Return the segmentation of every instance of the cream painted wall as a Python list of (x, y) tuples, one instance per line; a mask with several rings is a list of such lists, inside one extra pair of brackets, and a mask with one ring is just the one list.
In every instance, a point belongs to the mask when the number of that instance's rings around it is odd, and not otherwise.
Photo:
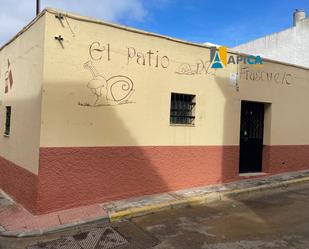
[[(26, 31), (19, 36), (6, 46), (3, 47), (0, 52), (0, 98), (1, 102), (0, 109), (0, 155), (5, 158), (26, 169), (36, 174), (38, 174), (40, 133), (41, 95), (43, 68), (43, 53), (45, 20), (44, 15)], [(9, 137), (4, 136), (6, 113), (6, 106), (11, 106), (11, 129)], [(6, 94), (5, 92), (5, 75), (8, 68), (8, 60), (9, 60), (13, 78), (13, 85)]]
[[(134, 145), (239, 145), (240, 109), (241, 99), (271, 103), (266, 115), (265, 144), (309, 144), (309, 133), (304, 131), (309, 124), (309, 117), (304, 113), (309, 104), (308, 70), (267, 61), (262, 67), (250, 66), (250, 71), (259, 71), (278, 73), (275, 80), (246, 80), (244, 70), (247, 65), (233, 66), (229, 65), (226, 69), (220, 69), (215, 72), (209, 69), (208, 73), (202, 70), (200, 74), (192, 74), (187, 70), (187, 74), (178, 74), (185, 69), (193, 69), (198, 61), (202, 60), (207, 68), (209, 59), (210, 48), (179, 42), (145, 33), (140, 33), (94, 22), (74, 15), (65, 15), (62, 24), (55, 17), (52, 9), (46, 13), (46, 29), (42, 110), (41, 147), (119, 146)], [(94, 104), (95, 96), (87, 86), (93, 77), (83, 64), (90, 60), (98, 72), (106, 79), (119, 75), (128, 77), (133, 81), (135, 90), (130, 99), (131, 103), (107, 106), (82, 106), (77, 103)], [(195, 127), (171, 126), (169, 122), (171, 92), (196, 94), (196, 113)], [(276, 83), (277, 78), (285, 74), (290, 74), (291, 85)], [(230, 75), (239, 72), (239, 92), (230, 81)], [(139, 65), (136, 60), (137, 53), (143, 53), (146, 58), (145, 65)], [(163, 59), (163, 66), (167, 66), (166, 55), (169, 59), (169, 65), (166, 69), (161, 66), (156, 67), (156, 55)], [(150, 49), (153, 53), (150, 67), (147, 53)], [(62, 45), (54, 37), (59, 35), (63, 37)], [(128, 60), (128, 47), (131, 56), (136, 50), (136, 56)], [(89, 50), (93, 43), (92, 56), (92, 60)]]
[[(253, 72), (261, 71), (265, 72), (272, 73), (273, 77), (278, 77), (277, 79), (260, 81), (261, 80), (246, 80), (243, 78), (240, 82), (240, 88), (244, 90), (240, 94), (241, 99), (270, 103), (271, 105), (267, 107), (265, 115), (265, 137), (264, 135), (265, 144), (278, 145), (304, 145), (309, 144), (309, 133), (307, 129), (309, 122), (309, 117), (305, 114), (306, 110), (309, 106), (309, 71), (304, 69), (298, 68), (291, 66), (269, 62), (265, 62), (262, 68), (257, 68), (250, 70)], [(286, 75), (286, 80), (283, 80), (284, 75)]]

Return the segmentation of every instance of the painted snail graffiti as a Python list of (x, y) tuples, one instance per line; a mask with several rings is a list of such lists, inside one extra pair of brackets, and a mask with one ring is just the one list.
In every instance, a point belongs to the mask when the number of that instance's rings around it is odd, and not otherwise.
[(85, 104), (79, 103), (79, 105), (99, 106), (106, 105), (112, 105), (132, 103), (128, 101), (132, 95), (134, 91), (134, 85), (132, 80), (126, 76), (120, 75), (113, 76), (107, 79), (103, 75), (98, 73), (94, 66), (93, 67), (92, 61), (89, 61), (84, 64), (84, 68), (90, 71), (92, 75), (92, 79), (87, 83), (87, 87), (90, 89), (92, 94), (95, 95), (95, 100), (93, 104)]

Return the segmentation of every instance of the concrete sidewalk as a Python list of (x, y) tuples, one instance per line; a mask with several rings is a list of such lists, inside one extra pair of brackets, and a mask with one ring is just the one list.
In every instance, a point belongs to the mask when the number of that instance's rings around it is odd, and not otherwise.
[(137, 198), (132, 198), (113, 202), (98, 204), (76, 208), (66, 210), (38, 216), (33, 215), (26, 210), (20, 205), (14, 202), (7, 196), (4, 193), (0, 194), (0, 235), (5, 236), (15, 236), (19, 237), (39, 235), (59, 230), (81, 224), (97, 221), (108, 222), (135, 217), (168, 209), (179, 208), (188, 206), (201, 205), (210, 202), (238, 196), (245, 194), (252, 194), (258, 192), (289, 187), (289, 186), (306, 182), (309, 182), (309, 170), (296, 172), (273, 175), (263, 175), (253, 179), (242, 180), (234, 183), (215, 185), (184, 190), (149, 196), (145, 196)]

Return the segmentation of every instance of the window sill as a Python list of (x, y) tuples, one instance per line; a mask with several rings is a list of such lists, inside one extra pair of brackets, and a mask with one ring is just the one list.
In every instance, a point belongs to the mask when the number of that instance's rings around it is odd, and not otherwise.
[(8, 134), (3, 134), (4, 137), (10, 137), (10, 135)]
[(195, 125), (193, 124), (169, 124), (170, 126), (181, 127), (195, 127)]

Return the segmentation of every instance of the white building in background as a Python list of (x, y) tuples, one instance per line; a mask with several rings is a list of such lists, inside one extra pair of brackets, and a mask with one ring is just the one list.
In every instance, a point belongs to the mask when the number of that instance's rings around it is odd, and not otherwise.
[(280, 32), (274, 33), (258, 39), (240, 45), (233, 48), (233, 50), (244, 53), (259, 55), (266, 58), (277, 60), (306, 67), (309, 67), (309, 19), (306, 15), (306, 12), (302, 10), (295, 10), (293, 17), (293, 27), (287, 29)]

